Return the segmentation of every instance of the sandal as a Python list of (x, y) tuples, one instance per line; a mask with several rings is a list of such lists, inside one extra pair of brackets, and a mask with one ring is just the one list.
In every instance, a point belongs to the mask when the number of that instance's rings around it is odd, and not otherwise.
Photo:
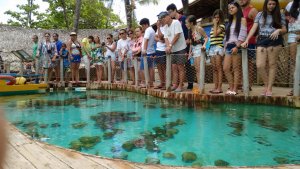
[(272, 92), (266, 92), (265, 96), (270, 97), (272, 96)]
[(232, 91), (228, 90), (227, 90), (225, 94), (226, 95), (231, 95)]
[(223, 93), (223, 91), (215, 90), (214, 91), (210, 91), (211, 94), (218, 94)]

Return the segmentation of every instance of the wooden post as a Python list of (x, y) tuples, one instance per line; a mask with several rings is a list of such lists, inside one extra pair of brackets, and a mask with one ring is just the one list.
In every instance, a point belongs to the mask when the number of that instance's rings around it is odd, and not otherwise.
[(242, 51), (242, 62), (243, 78), (243, 88), (244, 94), (245, 96), (249, 96), (249, 76), (248, 72), (249, 74), (248, 69), (248, 53), (247, 49), (243, 48)]
[(150, 88), (149, 83), (150, 78), (149, 80), (150, 77), (149, 76), (149, 72), (147, 60), (147, 56), (143, 56), (144, 68), (145, 82), (147, 88)]
[(137, 88), (138, 85), (139, 75), (138, 71), (139, 73), (138, 63), (137, 58), (134, 58), (134, 64), (135, 78), (135, 85)]
[(300, 95), (300, 45), (297, 45), (297, 49), (296, 62), (294, 76), (294, 87), (293, 92), (294, 96), (295, 96), (299, 97)]
[(64, 74), (63, 59), (64, 58), (60, 57), (60, 82), (62, 87), (65, 87)]
[(200, 62), (200, 68), (199, 87), (200, 94), (204, 94), (205, 90), (204, 88), (206, 87), (204, 87), (205, 81), (205, 69), (206, 55), (205, 51), (201, 51)]
[(112, 74), (111, 63), (111, 58), (108, 58), (108, 83), (111, 84), (112, 80), (112, 76), (111, 78)]
[(125, 58), (123, 64), (124, 62), (124, 73), (123, 71), (124, 75), (123, 78), (124, 76), (124, 83), (127, 84), (128, 80), (128, 71), (127, 66), (128, 68), (127, 59), (128, 58)]
[(171, 56), (169, 53), (166, 57), (166, 90), (169, 91), (170, 91), (171, 85), (171, 71), (172, 67), (171, 60)]

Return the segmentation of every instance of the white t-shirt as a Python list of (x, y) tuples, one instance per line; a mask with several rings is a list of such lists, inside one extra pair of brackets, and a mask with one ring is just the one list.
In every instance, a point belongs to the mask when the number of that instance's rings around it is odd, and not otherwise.
[(110, 48), (112, 48), (115, 44), (115, 42), (114, 42), (110, 45), (107, 46), (109, 47), (108, 49), (107, 47), (106, 50), (105, 57), (108, 58), (109, 56), (113, 59), (111, 60), (114, 60), (115, 62), (116, 58), (115, 52), (112, 52), (109, 48)]
[[(295, 32), (300, 31), (300, 15), (299, 13), (297, 20), (296, 19), (294, 23), (289, 23), (288, 26), (289, 32)], [(290, 12), (293, 2), (293, 0), (291, 3), (290, 1), (286, 7), (286, 11), (289, 12)]]
[(144, 37), (142, 45), (142, 51), (146, 50), (144, 48), (144, 43), (145, 39), (148, 39), (148, 45), (146, 51), (147, 54), (151, 54), (155, 53), (155, 47), (154, 49), (155, 41), (155, 32), (154, 30), (151, 26), (149, 27), (145, 30)]
[(177, 43), (173, 44), (171, 52), (177, 52), (185, 49), (186, 48), (186, 44), (182, 28), (181, 23), (177, 20), (172, 20), (172, 24), (171, 22), (170, 27), (167, 23), (164, 27), (165, 27), (165, 31), (164, 38), (168, 39), (170, 43), (171, 43), (174, 38), (176, 34), (180, 33), (180, 37), (179, 38), (176, 42)]
[[(159, 41), (157, 42), (157, 46), (156, 50), (161, 51), (165, 51), (166, 45), (166, 44)], [(165, 32), (165, 27), (160, 27), (161, 32), (164, 36)], [(158, 34), (158, 31), (155, 33)]]
[[(125, 54), (126, 51), (126, 55), (128, 53), (130, 46), (129, 40), (128, 39), (124, 40), (123, 39), (119, 39), (117, 43), (117, 49), (118, 53), (121, 52), (121, 54)], [(121, 56), (118, 56), (119, 61), (123, 60), (122, 59)]]

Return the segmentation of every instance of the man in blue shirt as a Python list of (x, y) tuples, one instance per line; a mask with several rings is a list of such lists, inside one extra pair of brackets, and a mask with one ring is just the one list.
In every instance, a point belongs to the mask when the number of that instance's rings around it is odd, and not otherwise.
[[(56, 45), (56, 46), (58, 53), (58, 57), (56, 57), (55, 65), (54, 69), (55, 69), (56, 82), (60, 81), (59, 80), (60, 74), (60, 60), (59, 51), (61, 50), (63, 42), (60, 40), (59, 39), (59, 35), (56, 33), (54, 33), (52, 37), (53, 37), (53, 40)], [(51, 77), (50, 74), (49, 77)]]
[[(189, 31), (187, 27), (186, 26), (186, 16), (182, 15), (178, 13), (176, 5), (173, 3), (169, 5), (168, 4), (167, 10), (171, 18), (179, 20), (179, 21), (181, 24), (183, 31), (187, 46), (186, 51), (187, 54), (189, 51), (189, 40), (188, 31)], [(195, 77), (195, 71), (192, 67), (190, 61), (191, 60), (188, 60), (185, 65), (186, 73), (186, 78), (188, 82), (188, 86), (187, 89), (192, 89)]]

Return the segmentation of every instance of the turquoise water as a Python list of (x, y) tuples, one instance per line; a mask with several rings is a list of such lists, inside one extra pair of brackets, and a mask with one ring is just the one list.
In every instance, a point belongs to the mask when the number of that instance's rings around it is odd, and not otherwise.
[[(159, 159), (161, 164), (167, 165), (188, 166), (195, 165), (212, 166), (216, 165), (216, 160), (222, 160), (228, 162), (230, 166), (275, 166), (283, 163), (300, 164), (300, 110), (284, 107), (256, 105), (222, 104), (213, 104), (203, 103), (191, 104), (180, 102), (175, 102), (129, 92), (115, 91), (89, 91), (83, 92), (50, 93), (45, 95), (33, 95), (14, 97), (0, 97), (0, 106), (5, 110), (7, 119), (12, 122), (21, 130), (30, 134), (36, 139), (40, 139), (49, 143), (68, 148), (73, 140), (79, 142), (79, 138), (85, 136), (100, 136), (101, 142), (80, 147), (82, 152), (109, 157), (121, 157), (131, 161), (144, 163), (147, 157)], [(135, 141), (135, 148), (129, 152), (122, 148), (123, 142), (140, 139), (140, 145)], [(184, 162), (181, 155), (185, 152), (194, 152), (198, 158), (194, 161)], [(175, 155), (176, 159), (170, 159), (163, 157), (164, 153), (171, 153)], [(103, 134), (109, 132), (114, 133), (113, 138), (104, 138)], [(171, 135), (166, 134), (165, 129), (171, 129), (177, 131)], [(72, 124), (81, 122), (83, 128), (75, 128)]]

